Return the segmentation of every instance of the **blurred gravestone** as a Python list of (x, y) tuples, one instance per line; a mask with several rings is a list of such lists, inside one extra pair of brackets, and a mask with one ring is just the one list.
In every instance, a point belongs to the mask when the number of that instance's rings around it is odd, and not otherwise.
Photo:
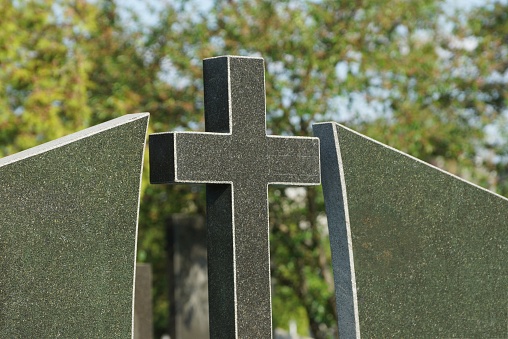
[(335, 123), (314, 124), (314, 132), (320, 139), (321, 146), (322, 180), (329, 226), (339, 319), (339, 333), (340, 337), (376, 337), (463, 337), (508, 338), (508, 265), (508, 200)]
[(124, 116), (0, 160), (0, 338), (131, 338), (133, 311), (133, 287), (140, 181), (148, 113)]
[(152, 272), (150, 264), (142, 263), (136, 263), (136, 269), (134, 313), (134, 339), (152, 339), (153, 337), (152, 290)]
[(173, 215), (168, 221), (167, 235), (168, 251), (168, 273), (170, 304), (170, 310), (169, 333), (171, 338), (188, 339), (204, 339), (209, 338), (208, 299), (207, 253), (206, 230), (204, 217), (197, 215)]

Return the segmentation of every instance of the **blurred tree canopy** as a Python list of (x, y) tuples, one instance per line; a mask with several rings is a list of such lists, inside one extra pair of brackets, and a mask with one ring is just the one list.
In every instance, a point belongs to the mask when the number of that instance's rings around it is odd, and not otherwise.
[[(204, 2), (180, 1), (160, 3), (141, 12), (114, 0), (0, 0), (0, 156), (10, 154), (124, 114), (145, 111), (151, 112), (150, 133), (180, 129), (203, 130), (202, 59), (225, 54), (262, 56), (266, 63), (267, 125), (268, 133), (290, 135), (310, 135), (312, 122), (331, 120), (343, 123), (371, 137), (504, 195), (508, 193), (507, 138), (508, 71), (508, 4), (495, 2), (467, 11), (450, 9), (446, 2), (437, 0), (412, 1), (404, 0), (289, 1), (239, 0)], [(336, 336), (333, 285), (322, 195), (319, 188), (289, 190), (279, 187), (270, 187), (270, 212), (272, 276), (275, 284), (273, 299), (274, 326), (287, 327), (290, 319), (297, 320), (301, 334), (311, 333), (316, 339)], [(165, 221), (171, 213), (204, 213), (203, 186), (150, 186), (145, 172), (141, 204), (138, 260), (153, 263), (155, 278), (155, 332), (157, 337), (166, 331), (168, 308), (165, 267)]]

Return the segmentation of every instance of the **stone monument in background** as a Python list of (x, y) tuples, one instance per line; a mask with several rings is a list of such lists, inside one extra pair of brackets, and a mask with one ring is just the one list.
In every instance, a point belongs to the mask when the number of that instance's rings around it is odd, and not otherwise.
[(133, 339), (153, 339), (153, 319), (152, 286), (152, 269), (150, 264), (142, 263), (136, 263), (135, 285), (134, 316)]
[(209, 339), (208, 286), (207, 261), (207, 247), (205, 219), (199, 215), (174, 215), (168, 220), (166, 233), (168, 249), (168, 274), (170, 307), (169, 318), (169, 334), (171, 338), (188, 339)]

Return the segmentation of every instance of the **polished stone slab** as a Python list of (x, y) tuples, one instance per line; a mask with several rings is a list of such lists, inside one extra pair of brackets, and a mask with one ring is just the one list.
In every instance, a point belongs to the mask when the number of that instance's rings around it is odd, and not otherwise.
[(264, 59), (227, 56), (204, 60), (205, 120), (206, 133), (179, 132), (150, 135), (150, 174), (152, 183), (207, 183), (208, 276), (209, 286), (210, 338), (268, 338), (272, 337), (267, 188), (268, 184), (301, 185), (315, 185), (320, 183), (319, 162), (319, 143), (317, 138), (303, 137), (266, 136), (264, 72)]
[(148, 113), (124, 116), (0, 160), (0, 338), (131, 338), (133, 311), (133, 286), (140, 183)]
[(344, 337), (361, 337), (496, 338), (507, 337), (508, 283), (508, 200), (441, 170), (335, 123), (314, 124), (314, 134), (321, 139), (322, 178), (330, 235), (339, 319), (339, 336)]

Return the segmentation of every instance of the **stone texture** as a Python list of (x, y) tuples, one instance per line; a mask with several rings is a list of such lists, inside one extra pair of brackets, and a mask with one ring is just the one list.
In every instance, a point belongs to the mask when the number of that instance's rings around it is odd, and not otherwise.
[(207, 262), (207, 248), (205, 218), (199, 215), (174, 215), (168, 220), (167, 227), (168, 261), (168, 272), (170, 303), (170, 310), (169, 333), (171, 338), (188, 339), (209, 339), (208, 285)]
[(321, 142), (322, 180), (329, 226), (339, 315), (339, 335), (343, 337), (378, 337), (499, 338), (508, 337), (507, 323), (508, 315), (508, 267), (506, 263), (508, 256), (508, 200), (373, 140), (335, 123), (314, 124), (314, 132)]
[(179, 132), (150, 135), (150, 166), (152, 183), (207, 183), (208, 274), (209, 282), (210, 338), (268, 338), (272, 337), (271, 316), (267, 184), (307, 185), (320, 184), (318, 139), (314, 138), (266, 136), (264, 73), (263, 59), (226, 56), (204, 60), (205, 124), (208, 133), (191, 133)]
[(152, 269), (150, 264), (142, 263), (136, 263), (135, 286), (134, 317), (134, 332), (133, 339), (153, 339), (153, 318), (152, 295)]
[(0, 338), (131, 338), (133, 311), (133, 286), (140, 180), (148, 113), (125, 116), (28, 150), (0, 160)]

